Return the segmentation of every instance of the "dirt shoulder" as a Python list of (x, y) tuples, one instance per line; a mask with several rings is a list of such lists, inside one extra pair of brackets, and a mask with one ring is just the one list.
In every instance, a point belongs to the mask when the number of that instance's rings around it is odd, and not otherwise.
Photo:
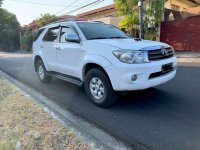
[(21, 150), (31, 150), (38, 149), (36, 150), (54, 149), (52, 150), (61, 149), (70, 149), (68, 150), (77, 149), (81, 149), (85, 150), (92, 149), (92, 147), (86, 144), (74, 134), (73, 134), (71, 130), (67, 129), (61, 124), (53, 119), (48, 113), (43, 110), (43, 108), (23, 94), (17, 87), (12, 84), (7, 80), (0, 74), (0, 150), (16, 149)]

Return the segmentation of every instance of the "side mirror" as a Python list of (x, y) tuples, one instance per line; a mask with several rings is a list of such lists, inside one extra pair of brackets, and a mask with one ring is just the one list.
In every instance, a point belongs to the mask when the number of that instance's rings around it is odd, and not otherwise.
[(71, 42), (80, 43), (80, 39), (78, 35), (74, 34), (69, 34), (65, 36), (65, 40), (68, 42)]

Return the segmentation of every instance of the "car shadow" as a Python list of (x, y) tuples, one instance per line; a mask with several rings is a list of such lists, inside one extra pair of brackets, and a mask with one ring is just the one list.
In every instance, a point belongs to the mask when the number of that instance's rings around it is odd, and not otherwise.
[(133, 111), (133, 109), (136, 109), (147, 113), (150, 112), (154, 113), (153, 112), (163, 109), (167, 110), (175, 108), (175, 105), (179, 102), (176, 102), (176, 95), (166, 90), (163, 90), (158, 87), (154, 87), (156, 88), (145, 89), (147, 90), (136, 91), (130, 92), (124, 95), (119, 95), (119, 96), (116, 103), (112, 106), (111, 105), (111, 109), (118, 110)]

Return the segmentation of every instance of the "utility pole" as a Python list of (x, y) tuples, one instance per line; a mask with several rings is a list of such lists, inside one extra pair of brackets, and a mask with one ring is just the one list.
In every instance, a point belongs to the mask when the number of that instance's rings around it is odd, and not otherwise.
[(138, 4), (139, 10), (139, 15), (140, 29), (140, 38), (143, 39), (144, 39), (144, 27), (143, 14), (143, 0), (139, 0)]
[(22, 33), (21, 35), (22, 30), (20, 29), (19, 30), (20, 43), (20, 50), (22, 50)]

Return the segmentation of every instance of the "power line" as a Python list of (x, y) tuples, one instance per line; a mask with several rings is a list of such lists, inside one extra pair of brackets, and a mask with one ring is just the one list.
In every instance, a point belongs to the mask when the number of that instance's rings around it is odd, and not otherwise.
[[(87, 7), (87, 9), (90, 9), (102, 2), (105, 0), (101, 0), (103, 1), (100, 1), (92, 5), (90, 6), (92, 7)], [(83, 11), (83, 10), (82, 9), (82, 11)]]
[(61, 10), (55, 13), (56, 15), (62, 12), (67, 8), (74, 4), (75, 3), (76, 3), (80, 0), (74, 0), (73, 2), (66, 6)]
[[(65, 9), (69, 7), (73, 7), (73, 6), (70, 5), (70, 6), (69, 5), (67, 6), (61, 10), (56, 13), (55, 14), (55, 15), (59, 14), (65, 10)], [(80, 5), (78, 6), (79, 8), (80, 6), (81, 5), (86, 3), (92, 0), (88, 0), (83, 3), (78, 4), (76, 5)], [(75, 3), (79, 1), (77, 0), (77, 1)], [(71, 5), (73, 3), (72, 1)]]
[(67, 12), (67, 14), (72, 13), (84, 8), (97, 3), (102, 2), (105, 0), (97, 0), (93, 2), (83, 6), (71, 11)]

